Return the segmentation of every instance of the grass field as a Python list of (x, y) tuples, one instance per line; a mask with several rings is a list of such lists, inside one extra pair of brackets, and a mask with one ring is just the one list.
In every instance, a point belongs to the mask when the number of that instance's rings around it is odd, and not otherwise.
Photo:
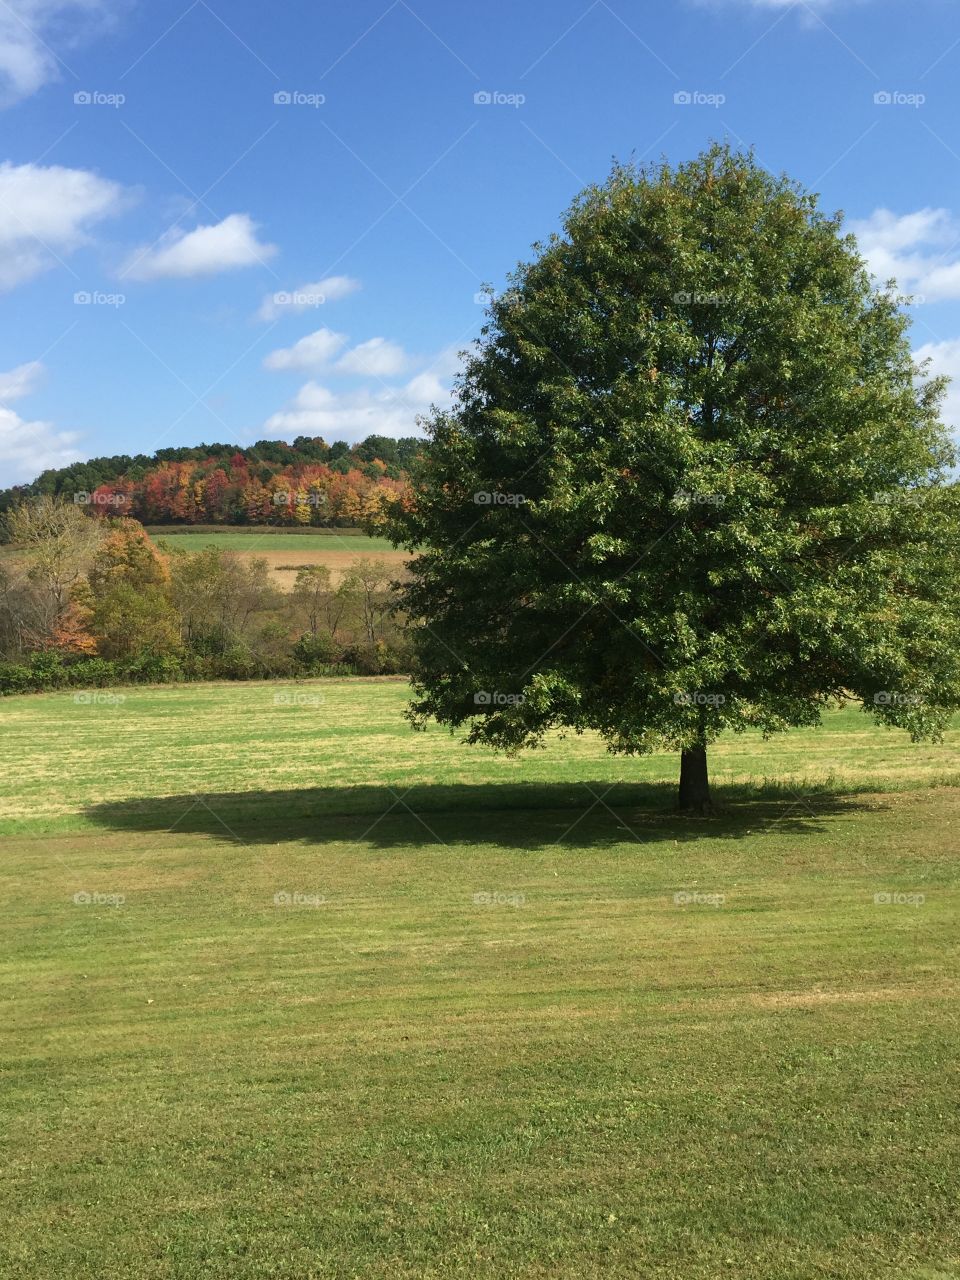
[(358, 559), (375, 557), (386, 561), (399, 571), (408, 554), (395, 550), (385, 538), (371, 537), (355, 532), (339, 533), (335, 530), (325, 530), (314, 534), (278, 529), (246, 532), (230, 531), (217, 533), (182, 531), (174, 529), (170, 532), (153, 532), (154, 539), (168, 544), (171, 548), (192, 552), (212, 547), (266, 560), (275, 583), (285, 589), (292, 589), (298, 569), (305, 566), (324, 565), (330, 570), (332, 584), (337, 585), (344, 575)]
[(439, 729), (415, 736), (399, 718), (407, 688), (386, 680), (122, 689), (123, 702), (76, 703), (68, 693), (10, 699), (0, 704), (0, 820), (4, 914), (3, 1236), (0, 1275), (21, 1280), (449, 1277), (940, 1280), (958, 1277), (960, 1142), (958, 1138), (960, 732), (941, 746), (915, 746), (850, 709), (774, 743), (736, 737), (714, 749), (713, 770), (726, 811), (715, 820), (682, 820), (669, 811), (677, 760), (611, 758), (592, 737), (565, 739), (518, 761), (460, 745)]
[(325, 533), (296, 533), (284, 530), (278, 530), (266, 533), (260, 531), (245, 533), (230, 532), (216, 533), (194, 533), (174, 530), (167, 532), (153, 532), (152, 537), (156, 540), (165, 541), (180, 549), (199, 550), (210, 547), (245, 553), (257, 553), (275, 548), (278, 542), (291, 544), (294, 551), (315, 551), (326, 552), (339, 550), (344, 552), (378, 554), (386, 552), (394, 553), (394, 549), (387, 539), (355, 533), (340, 534), (332, 530)]
[[(292, 590), (298, 568), (324, 564), (330, 571), (334, 587), (360, 558), (384, 559), (399, 574), (409, 554), (394, 549), (387, 539), (352, 531), (340, 532), (334, 529), (311, 532), (273, 528), (211, 532), (173, 526), (158, 527), (150, 529), (152, 539), (179, 551), (196, 552), (210, 547), (235, 552), (245, 558), (258, 557), (267, 561), (274, 582), (283, 589)], [(11, 564), (22, 554), (16, 547), (0, 545), (0, 560), (6, 557)]]

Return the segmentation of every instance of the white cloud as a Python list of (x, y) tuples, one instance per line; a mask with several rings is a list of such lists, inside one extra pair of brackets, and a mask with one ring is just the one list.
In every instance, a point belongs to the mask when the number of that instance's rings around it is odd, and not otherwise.
[(200, 226), (187, 233), (179, 229), (167, 234), (154, 246), (147, 247), (134, 253), (121, 273), (123, 277), (144, 280), (164, 278), (188, 278), (207, 275), (263, 263), (277, 252), (276, 246), (259, 242), (256, 234), (257, 226), (247, 214), (234, 213), (213, 225)]
[(309, 309), (340, 300), (357, 291), (361, 286), (359, 281), (349, 276), (330, 276), (316, 282), (303, 284), (290, 291), (280, 291), (265, 297), (258, 313), (259, 319), (269, 322), (286, 313), (300, 314)]
[(403, 388), (385, 389), (375, 392), (366, 388), (348, 393), (338, 393), (314, 382), (307, 382), (288, 408), (269, 417), (264, 429), (269, 436), (289, 438), (299, 434), (320, 435), (330, 440), (339, 439), (355, 442), (371, 434), (398, 436), (418, 433), (416, 415), (426, 411), (429, 405), (407, 397)]
[(915, 361), (920, 362), (929, 358), (931, 362), (930, 372), (935, 376), (946, 375), (952, 379), (942, 410), (943, 420), (956, 430), (960, 430), (960, 338), (924, 344), (913, 352)]
[(32, 361), (21, 365), (7, 372), (0, 372), (0, 403), (4, 403), (22, 396), (33, 390), (37, 381), (43, 372), (43, 364), (39, 361)]
[(128, 193), (118, 184), (85, 170), (5, 162), (0, 165), (0, 290), (8, 290), (49, 268), (89, 240), (89, 231), (99, 221), (122, 212), (129, 200)]
[(264, 360), (264, 367), (273, 371), (313, 371), (324, 367), (341, 349), (347, 340), (346, 336), (326, 328), (322, 328), (302, 338), (291, 347), (278, 349), (268, 354)]
[(33, 94), (46, 83), (61, 78), (62, 72), (53, 48), (73, 46), (79, 36), (86, 36), (110, 23), (113, 0), (5, 0), (0, 6), (0, 106), (8, 106)]
[(371, 434), (381, 434), (395, 437), (421, 433), (416, 421), (418, 415), (427, 413), (433, 404), (443, 406), (449, 401), (451, 376), (459, 364), (456, 351), (448, 350), (440, 353), (431, 365), (403, 384), (395, 387), (362, 388), (346, 392), (337, 392), (314, 381), (306, 383), (287, 407), (269, 418), (264, 428), (268, 436), (290, 438), (298, 434), (321, 435), (329, 441), (340, 439), (355, 442)]
[(410, 361), (402, 347), (381, 337), (375, 337), (351, 349), (337, 363), (337, 370), (344, 373), (360, 374), (375, 377), (390, 377), (398, 375), (408, 368)]
[(880, 283), (894, 277), (900, 290), (931, 302), (960, 298), (960, 226), (947, 209), (926, 208), (901, 216), (881, 207), (866, 219), (851, 222), (850, 230), (856, 235), (862, 255), (866, 258), (869, 268)]
[(73, 446), (78, 434), (58, 431), (50, 423), (42, 421), (27, 421), (11, 410), (0, 407), (0, 483), (8, 485), (32, 481), (44, 470), (68, 465), (80, 459), (81, 455)]
[(418, 374), (406, 384), (406, 396), (415, 402), (427, 405), (443, 403), (449, 396), (449, 380), (444, 380), (436, 370), (430, 370)]
[(31, 481), (46, 468), (63, 466), (79, 459), (80, 455), (73, 446), (77, 433), (59, 432), (49, 422), (25, 420), (3, 403), (29, 393), (44, 370), (40, 361), (32, 361), (7, 372), (0, 372), (0, 484), (7, 485)]

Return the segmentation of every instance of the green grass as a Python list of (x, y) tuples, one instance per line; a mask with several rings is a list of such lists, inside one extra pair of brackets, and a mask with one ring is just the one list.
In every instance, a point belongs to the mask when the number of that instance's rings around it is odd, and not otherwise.
[[(2, 1277), (86, 1280), (446, 1277), (937, 1280), (958, 1276), (958, 855), (960, 734), (939, 747), (914, 746), (851, 709), (772, 743), (735, 737), (712, 753), (725, 811), (716, 820), (682, 821), (670, 811), (675, 758), (614, 759), (591, 737), (568, 739), (515, 762), (460, 745), (439, 729), (416, 736), (398, 719), (407, 691), (397, 682), (330, 681), (124, 690), (122, 704), (76, 704), (69, 693), (10, 699), (0, 704), (0, 811), (5, 939), (0, 977), (4, 1041)], [(122, 896), (122, 904), (74, 902), (74, 894)], [(874, 895), (899, 893), (913, 902), (877, 904)]]
[(155, 541), (168, 542), (177, 549), (197, 551), (213, 547), (221, 550), (254, 553), (261, 551), (333, 551), (378, 553), (395, 550), (387, 539), (353, 532), (339, 533), (335, 530), (311, 533), (278, 530), (242, 532), (202, 533), (173, 528), (169, 531), (154, 531), (152, 535)]
[(236, 525), (192, 523), (189, 524), (166, 524), (154, 525), (148, 524), (144, 526), (148, 533), (160, 535), (171, 532), (177, 535), (228, 534), (257, 537), (274, 535), (283, 537), (296, 536), (341, 536), (345, 535), (364, 536), (363, 530), (357, 527), (311, 526)]

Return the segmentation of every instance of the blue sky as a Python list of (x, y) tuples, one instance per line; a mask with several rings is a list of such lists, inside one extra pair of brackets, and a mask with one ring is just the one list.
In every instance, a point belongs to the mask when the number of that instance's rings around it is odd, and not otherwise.
[[(547, 235), (580, 187), (605, 177), (612, 159), (689, 158), (715, 136), (756, 146), (759, 160), (820, 192), (827, 210), (844, 209), (875, 269), (925, 299), (913, 305), (915, 347), (941, 370), (960, 374), (960, 135), (957, 130), (960, 12), (954, 0), (673, 0), (553, 0), (549, 3), (377, 0), (291, 5), (231, 0), (7, 0), (0, 4), (0, 306), (0, 485), (79, 458), (182, 444), (319, 434), (330, 440), (412, 432), (417, 414), (445, 397), (460, 349), (477, 334), (484, 312), (475, 297), (485, 282), (497, 287), (534, 241)], [(953, 395), (947, 413), (960, 423), (960, 395)]]

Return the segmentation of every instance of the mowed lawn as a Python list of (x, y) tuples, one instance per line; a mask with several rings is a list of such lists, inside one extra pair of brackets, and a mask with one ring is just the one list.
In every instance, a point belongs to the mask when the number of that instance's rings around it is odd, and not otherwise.
[(592, 737), (572, 737), (514, 761), (463, 745), (440, 729), (415, 735), (400, 718), (407, 691), (402, 681), (322, 681), (117, 690), (121, 703), (54, 694), (0, 701), (0, 816), (3, 910), (2, 1277), (84, 1280), (424, 1277), (902, 1278), (940, 1280), (959, 1276), (960, 735), (919, 747), (848, 708), (823, 726), (769, 742), (735, 737), (712, 752), (723, 816), (689, 821), (670, 813), (676, 758), (611, 758)]

